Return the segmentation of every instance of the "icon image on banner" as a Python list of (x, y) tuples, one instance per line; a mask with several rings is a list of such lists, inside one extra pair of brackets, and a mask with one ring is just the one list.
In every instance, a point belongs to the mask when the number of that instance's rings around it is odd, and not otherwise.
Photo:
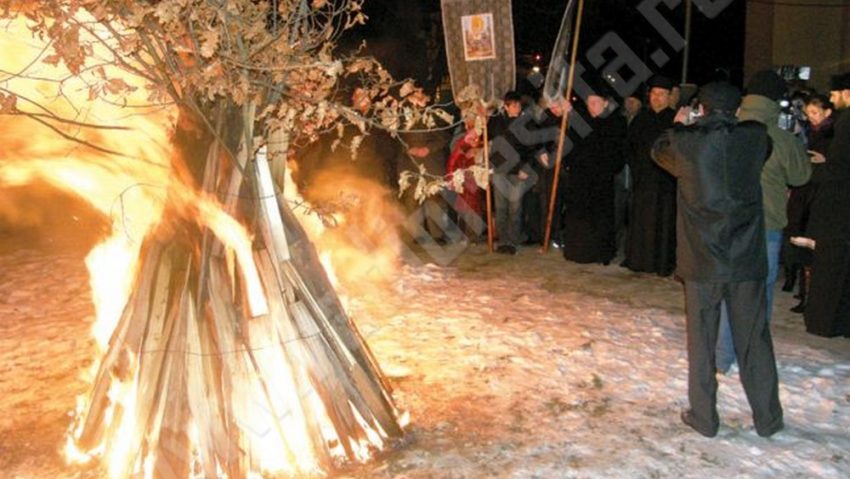
[(466, 61), (473, 61), (493, 59), (496, 58), (496, 53), (493, 24), (493, 17), (492, 13), (480, 13), (482, 14), (466, 15), (461, 17), (463, 37), (464, 53)]

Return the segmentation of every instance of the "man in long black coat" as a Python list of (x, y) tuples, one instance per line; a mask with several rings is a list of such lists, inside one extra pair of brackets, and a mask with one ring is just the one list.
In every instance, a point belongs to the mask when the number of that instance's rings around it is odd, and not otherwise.
[(675, 113), (669, 106), (670, 91), (674, 83), (667, 78), (656, 76), (649, 81), (649, 107), (638, 114), (629, 126), (626, 149), (627, 159), (633, 180), (631, 204), (623, 265), (634, 271), (655, 273), (662, 276), (671, 275), (675, 266), (675, 255), (676, 179), (652, 161), (650, 151), (654, 142), (664, 131), (672, 126)]
[[(570, 137), (573, 147), (565, 158), (569, 169), (564, 196), (563, 237), (563, 252), (565, 259), (581, 263), (597, 263), (608, 264), (616, 253), (615, 234), (614, 176), (623, 168), (623, 145), (626, 133), (626, 120), (620, 114), (607, 114), (608, 100), (601, 94), (593, 93), (587, 97), (584, 117), (588, 124), (590, 133), (583, 137), (574, 129), (570, 129)], [(574, 110), (573, 115), (581, 114)]]
[(831, 100), (836, 110), (840, 110), (834, 125), (834, 137), (827, 152), (826, 161), (813, 175), (812, 182), (816, 189), (812, 204), (808, 229), (812, 237), (816, 240), (810, 293), (804, 317), (807, 331), (820, 336), (841, 336), (850, 337), (850, 213), (850, 125), (850, 72), (832, 77)]
[[(783, 428), (783, 414), (778, 395), (778, 380), (771, 336), (766, 314), (767, 306), (765, 277), (767, 272), (764, 211), (760, 181), (762, 166), (770, 151), (770, 142), (765, 125), (753, 121), (737, 122), (735, 112), (741, 101), (740, 92), (727, 83), (718, 82), (705, 85), (698, 94), (705, 117), (694, 126), (678, 126), (664, 134), (653, 148), (654, 161), (678, 178), (677, 273), (685, 282), (689, 373), (688, 392), (690, 408), (682, 412), (682, 421), (706, 437), (717, 435), (719, 420), (716, 407), (717, 386), (715, 356), (721, 308), (725, 300), (740, 367), (740, 378), (752, 410), (755, 429), (760, 436), (767, 437)], [(683, 122), (684, 111), (675, 118)]]

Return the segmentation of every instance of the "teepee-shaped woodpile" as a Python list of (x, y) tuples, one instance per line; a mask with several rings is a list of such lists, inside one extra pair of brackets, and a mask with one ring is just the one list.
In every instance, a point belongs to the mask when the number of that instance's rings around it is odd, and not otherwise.
[(386, 382), (359, 332), (342, 307), (318, 259), (317, 252), (273, 183), (264, 149), (249, 163), (243, 135), (239, 167), (217, 157), (217, 142), (177, 132), (175, 162), (186, 162), (186, 170), (196, 172), (204, 190), (257, 231), (252, 254), (261, 286), (262, 300), (250, 300), (246, 278), (236, 273), (232, 256), (215, 235), (186, 219), (187, 212), (166, 210), (164, 222), (146, 238), (134, 287), (100, 366), (85, 408), (74, 430), (76, 448), (103, 454), (111, 477), (159, 477), (163, 478), (216, 477), (243, 478), (254, 472), (301, 474), (319, 473), (351, 460), (363, 460), (402, 434)]

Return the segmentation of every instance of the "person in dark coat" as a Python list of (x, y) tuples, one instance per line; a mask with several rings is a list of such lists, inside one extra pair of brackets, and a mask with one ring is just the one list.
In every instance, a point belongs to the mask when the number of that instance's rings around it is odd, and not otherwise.
[[(791, 133), (779, 128), (780, 100), (787, 92), (787, 84), (775, 71), (763, 70), (754, 74), (747, 83), (746, 94), (742, 100), (737, 117), (743, 121), (748, 120), (760, 122), (766, 126), (770, 137), (772, 146), (771, 155), (763, 165), (761, 179), (765, 224), (766, 244), (768, 261), (767, 288), (767, 318), (770, 323), (772, 312), (774, 285), (778, 276), (779, 260), (784, 228), (787, 223), (787, 198), (788, 186), (802, 186), (810, 180), (811, 172), (811, 161), (799, 139)], [(717, 360), (718, 369), (722, 372), (728, 372), (735, 362), (736, 352), (728, 321), (722, 318), (718, 343)]]
[(527, 113), (523, 113), (519, 94), (512, 91), (504, 95), (504, 112), (496, 115), (488, 120), (489, 135), (492, 140), (490, 151), (490, 160), (493, 167), (492, 190), (495, 212), (495, 223), (499, 244), (496, 252), (513, 255), (517, 253), (517, 247), (527, 240), (522, 229), (522, 211), (523, 197), (537, 180), (529, 166), (534, 152), (517, 137), (518, 131), (523, 130), (528, 123)]
[[(735, 112), (741, 102), (740, 92), (728, 83), (716, 82), (702, 86), (699, 95), (703, 117), (696, 125), (675, 127), (661, 136), (653, 148), (653, 159), (678, 179), (677, 256), (677, 273), (685, 282), (688, 361), (688, 395), (690, 408), (680, 414), (683, 422), (704, 436), (713, 437), (718, 433), (719, 419), (716, 407), (717, 387), (715, 353), (722, 305), (725, 300), (736, 350), (739, 351), (740, 378), (752, 410), (755, 429), (760, 436), (768, 437), (783, 428), (783, 413), (778, 394), (778, 378), (770, 330), (767, 319), (766, 275), (767, 269), (764, 211), (760, 181), (762, 167), (770, 152), (770, 141), (765, 125), (752, 121), (737, 122)], [(689, 108), (682, 108), (676, 118), (676, 122), (685, 122)]]
[(669, 106), (669, 96), (674, 82), (664, 77), (656, 76), (649, 80), (649, 106), (636, 116), (629, 126), (626, 149), (627, 159), (632, 176), (632, 194), (623, 266), (638, 272), (649, 272), (664, 276), (671, 275), (675, 266), (676, 179), (652, 161), (650, 151), (653, 144), (663, 131), (672, 126), (675, 113)]
[[(811, 250), (793, 245), (789, 241), (790, 237), (799, 236), (807, 236), (808, 224), (812, 200), (814, 196), (815, 188), (811, 181), (804, 185), (790, 188), (790, 192), (787, 205), (788, 222), (784, 230), (783, 257), (785, 267), (786, 281), (782, 291), (792, 291), (797, 276), (799, 276), (799, 294), (800, 302), (790, 310), (796, 313), (804, 313), (810, 281), (813, 256)], [(828, 98), (822, 95), (816, 94), (806, 99), (804, 108), (808, 119), (809, 127), (806, 131), (808, 152), (812, 158), (813, 176), (824, 160), (834, 134), (832, 114), (833, 110)]]
[[(594, 93), (587, 96), (584, 117), (590, 128), (590, 133), (583, 137), (571, 128), (570, 137), (573, 147), (566, 157), (566, 164), (569, 169), (564, 197), (563, 236), (563, 254), (566, 259), (579, 263), (597, 263), (608, 264), (615, 255), (614, 177), (623, 167), (623, 149), (626, 132), (626, 121), (620, 114), (607, 114), (608, 100), (602, 93)], [(573, 115), (582, 114), (574, 109)]]
[(830, 337), (839, 336), (850, 337), (850, 213), (850, 124), (850, 72), (832, 78), (830, 99), (835, 109), (840, 111), (834, 124), (834, 136), (827, 152), (825, 163), (816, 170), (811, 181), (816, 189), (812, 203), (809, 224), (809, 234), (816, 241), (812, 269), (812, 282), (804, 315), (806, 330), (815, 335)]
[(551, 246), (561, 248), (563, 244), (562, 231), (563, 208), (565, 185), (568, 171), (564, 164), (559, 173), (559, 178), (554, 203), (550, 205), (554, 180), (554, 169), (556, 161), (562, 116), (566, 112), (571, 111), (571, 106), (567, 103), (560, 99), (546, 102), (546, 108), (542, 111), (535, 132), (522, 140), (536, 148), (533, 157), (538, 177), (532, 192), (538, 196), (538, 201), (542, 208), (540, 222), (536, 228), (545, 236), (549, 214), (550, 206), (552, 206), (550, 233)]
[[(522, 208), (523, 214), (523, 230), (527, 236), (526, 245), (541, 244), (545, 235), (545, 227), (547, 218), (548, 198), (544, 198), (544, 193), (550, 189), (544, 180), (548, 175), (548, 166), (539, 159), (538, 154), (545, 149), (545, 145), (529, 144), (528, 147), (533, 151), (531, 160), (527, 163), (533, 172), (533, 183), (528, 192), (524, 195)], [(548, 127), (551, 113), (541, 104), (542, 96), (539, 91), (535, 90), (527, 95), (523, 95), (524, 116), (529, 118), (528, 130), (530, 134), (539, 129)], [(524, 138), (519, 138), (521, 142)]]

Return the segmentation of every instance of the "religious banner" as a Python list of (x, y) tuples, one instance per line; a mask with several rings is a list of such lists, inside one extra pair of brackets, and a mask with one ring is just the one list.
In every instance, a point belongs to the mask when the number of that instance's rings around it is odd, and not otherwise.
[(553, 101), (562, 99), (567, 86), (568, 80), (570, 45), (572, 36), (573, 20), (575, 9), (576, 0), (568, 0), (557, 39), (554, 46), (549, 65), (544, 85), (543, 94), (548, 101)]
[(470, 85), (476, 85), (484, 100), (488, 101), (501, 98), (506, 92), (515, 89), (515, 62), (511, 0), (441, 0), (447, 57), (453, 92), (456, 96)]

